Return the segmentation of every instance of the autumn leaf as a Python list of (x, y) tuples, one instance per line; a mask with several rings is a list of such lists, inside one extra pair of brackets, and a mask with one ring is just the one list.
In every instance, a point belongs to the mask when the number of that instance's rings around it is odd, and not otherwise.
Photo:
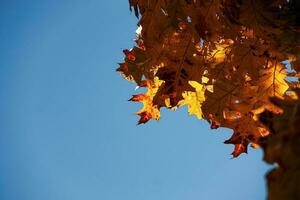
[(156, 77), (154, 78), (154, 82), (150, 81), (146, 81), (145, 86), (146, 88), (147, 86), (148, 90), (145, 94), (141, 94), (133, 95), (130, 101), (140, 102), (143, 104), (143, 108), (136, 113), (136, 114), (140, 116), (140, 120), (139, 120), (138, 124), (146, 123), (147, 122), (151, 119), (159, 120), (160, 118), (160, 113), (159, 108), (158, 106), (153, 104), (153, 97), (156, 95), (158, 88), (162, 83), (163, 82)]
[(205, 85), (208, 81), (208, 78), (204, 77), (202, 77), (202, 84), (199, 83), (195, 81), (189, 81), (189, 83), (195, 90), (195, 92), (187, 91), (186, 91), (182, 93), (183, 99), (178, 104), (178, 106), (188, 105), (188, 111), (190, 115), (196, 115), (198, 119), (202, 119), (202, 112), (201, 108), (202, 104), (205, 100), (205, 95), (204, 95), (206, 90), (213, 92), (213, 86), (211, 85), (207, 85), (209, 86), (203, 85), (204, 83)]

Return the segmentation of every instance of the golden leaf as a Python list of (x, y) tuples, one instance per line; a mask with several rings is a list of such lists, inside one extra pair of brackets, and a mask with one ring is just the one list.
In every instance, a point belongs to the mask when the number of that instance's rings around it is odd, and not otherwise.
[(129, 100), (132, 101), (140, 102), (143, 104), (143, 108), (136, 113), (136, 114), (140, 116), (140, 120), (139, 120), (138, 124), (145, 123), (149, 121), (151, 119), (159, 120), (160, 118), (160, 113), (159, 108), (158, 106), (153, 104), (153, 98), (156, 94), (159, 87), (162, 83), (163, 82), (157, 78), (159, 77), (155, 77), (154, 80), (154, 82), (150, 81), (146, 81), (146, 86), (148, 89), (146, 93), (145, 94), (141, 94), (133, 95), (131, 99)]

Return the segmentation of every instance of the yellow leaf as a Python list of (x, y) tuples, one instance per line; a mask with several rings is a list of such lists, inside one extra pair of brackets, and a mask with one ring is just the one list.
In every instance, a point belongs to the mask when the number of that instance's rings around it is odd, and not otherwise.
[(183, 95), (183, 100), (182, 100), (177, 104), (180, 106), (187, 105), (188, 107), (188, 111), (190, 115), (196, 115), (198, 119), (202, 119), (201, 103), (203, 103), (198, 100), (196, 93), (197, 92), (193, 92), (188, 91), (184, 92), (183, 91), (182, 97)]
[(188, 83), (193, 87), (194, 87), (196, 91), (201, 91), (203, 87), (204, 86), (196, 81), (189, 81)]
[(146, 81), (146, 86), (148, 87), (148, 91), (144, 94), (140, 94), (134, 95), (133, 96), (130, 100), (131, 101), (141, 102), (143, 104), (143, 108), (136, 113), (138, 115), (141, 117), (138, 123), (138, 124), (145, 123), (151, 119), (154, 119), (159, 120), (160, 118), (160, 113), (159, 108), (158, 106), (153, 104), (153, 99), (156, 94), (159, 87), (162, 83), (164, 81), (159, 80), (158, 77), (155, 77), (153, 81), (155, 82), (150, 81)]
[(204, 76), (202, 76), (202, 83), (206, 83), (204, 84), (208, 83), (209, 80), (210, 79)]
[[(207, 87), (201, 84), (196, 81), (191, 81), (187, 82), (195, 89), (195, 92), (190, 91), (186, 91), (182, 93), (183, 100), (181, 100), (178, 104), (178, 106), (188, 105), (188, 111), (190, 115), (196, 115), (198, 119), (202, 119), (202, 113), (201, 106), (202, 104), (205, 100), (205, 96), (204, 94), (207, 88), (209, 88), (209, 91), (212, 91), (212, 86), (209, 86)], [(202, 82), (208, 83), (208, 78), (204, 77), (202, 77)]]

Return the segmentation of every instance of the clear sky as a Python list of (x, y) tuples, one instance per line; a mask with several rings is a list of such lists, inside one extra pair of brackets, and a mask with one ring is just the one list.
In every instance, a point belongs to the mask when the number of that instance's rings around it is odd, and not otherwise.
[(210, 130), (207, 123), (187, 115), (186, 108), (173, 112), (162, 109), (162, 119), (158, 122), (152, 121), (145, 125), (137, 126), (138, 117), (134, 114), (142, 105), (127, 101), (135, 91), (135, 85), (124, 80), (115, 70), (123, 57), (122, 48), (130, 48), (133, 44), (137, 20), (130, 11), (127, 0), (0, 0), (0, 171), (0, 200), (217, 200), (221, 199), (240, 200), (256, 200), (265, 199), (266, 193), (264, 175), (270, 167), (262, 162), (262, 151), (249, 148), (249, 155), (243, 154), (238, 159), (231, 159), (232, 145), (226, 145), (222, 142), (231, 136), (231, 131), (226, 129)]

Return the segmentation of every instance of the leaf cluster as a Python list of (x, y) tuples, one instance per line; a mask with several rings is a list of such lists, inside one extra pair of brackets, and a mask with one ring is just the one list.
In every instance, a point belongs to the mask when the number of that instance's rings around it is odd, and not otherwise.
[(139, 123), (145, 123), (151, 119), (160, 120), (160, 108), (176, 109), (187, 104), (189, 114), (195, 115), (200, 119), (205, 119), (211, 124), (211, 128), (225, 127), (234, 130), (233, 136), (224, 142), (235, 145), (232, 155), (236, 157), (247, 150), (249, 143), (254, 147), (258, 147), (262, 138), (272, 133), (270, 128), (263, 123), (258, 116), (266, 110), (279, 115), (285, 111), (269, 99), (275, 97), (282, 100), (293, 97), (298, 98), (294, 91), (299, 86), (298, 81), (300, 69), (300, 3), (295, 0), (139, 0), (129, 0), (130, 8), (134, 10), (135, 15), (140, 18), (137, 31), (136, 46), (129, 50), (124, 50), (125, 58), (117, 70), (121, 72), (126, 80), (133, 81), (140, 87), (145, 87), (149, 90), (143, 94), (134, 94), (131, 100), (143, 103), (144, 107), (137, 113), (140, 117)]

